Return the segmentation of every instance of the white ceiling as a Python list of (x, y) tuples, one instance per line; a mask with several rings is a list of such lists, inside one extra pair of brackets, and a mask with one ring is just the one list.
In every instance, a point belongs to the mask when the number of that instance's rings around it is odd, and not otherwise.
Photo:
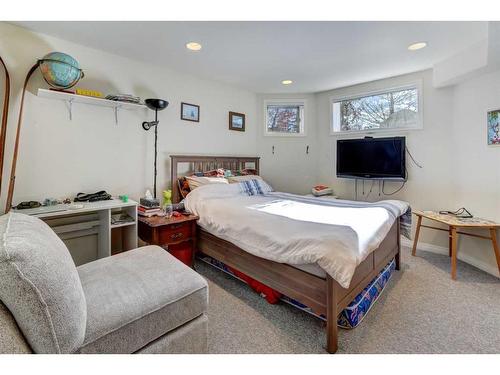
[[(172, 69), (242, 87), (258, 93), (307, 92), (317, 92), (430, 68), (435, 64), (478, 42), (487, 38), (488, 22), (241, 22), (45, 22), (15, 22), (20, 26), (130, 58), (168, 66)], [(429, 44), (425, 49), (412, 52), (407, 50), (407, 45), (417, 41), (425, 41)], [(188, 51), (185, 47), (187, 41), (198, 41), (204, 46), (200, 52)], [(292, 79), (294, 83), (288, 86), (281, 85), (282, 79)]]

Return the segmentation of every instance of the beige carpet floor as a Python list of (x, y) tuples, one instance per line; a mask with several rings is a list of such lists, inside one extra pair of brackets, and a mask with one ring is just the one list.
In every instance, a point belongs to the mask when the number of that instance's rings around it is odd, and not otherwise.
[[(339, 353), (500, 353), (500, 279), (459, 261), (457, 281), (451, 281), (449, 271), (449, 257), (421, 251), (413, 258), (405, 247), (402, 256), (402, 269), (394, 274), (384, 292), (360, 325), (352, 330), (339, 330)], [(208, 280), (210, 297), (209, 310), (209, 349), (211, 353), (327, 353), (324, 349), (325, 338), (324, 322), (286, 304), (271, 305), (244, 284), (199, 261), (196, 269)]]

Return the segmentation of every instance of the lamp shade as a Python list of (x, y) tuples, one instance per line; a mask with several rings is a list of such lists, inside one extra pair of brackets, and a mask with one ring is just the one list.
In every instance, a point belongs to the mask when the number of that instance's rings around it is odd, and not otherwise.
[(168, 106), (169, 102), (162, 99), (145, 99), (145, 103), (148, 108), (156, 111), (165, 109)]

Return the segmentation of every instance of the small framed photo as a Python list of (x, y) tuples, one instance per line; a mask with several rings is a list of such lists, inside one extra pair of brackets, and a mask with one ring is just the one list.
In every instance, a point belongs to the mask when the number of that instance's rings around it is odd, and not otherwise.
[(487, 113), (487, 129), (488, 145), (500, 145), (500, 109), (496, 110), (492, 110)]
[(245, 114), (233, 112), (229, 112), (229, 129), (232, 130), (241, 131), (245, 131)]
[(197, 105), (181, 102), (181, 120), (196, 122), (199, 122), (200, 118), (200, 107)]

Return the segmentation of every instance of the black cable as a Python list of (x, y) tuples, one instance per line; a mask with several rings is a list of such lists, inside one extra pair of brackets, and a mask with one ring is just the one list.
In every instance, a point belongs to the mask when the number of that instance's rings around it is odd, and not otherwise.
[[(390, 196), (394, 195), (403, 189), (408, 179), (408, 171), (405, 164), (405, 166), (403, 166), (405, 174), (405, 179), (400, 187), (393, 192), (389, 193), (386, 193), (384, 189), (385, 189), (385, 180), (382, 180), (382, 194), (385, 195)], [(419, 168), (423, 168), (423, 166), (418, 163), (413, 156), (410, 151), (408, 147), (406, 147), (406, 151), (415, 165)], [(355, 179), (355, 199), (357, 199), (357, 179)], [(370, 194), (372, 192), (373, 186), (374, 181), (372, 181), (372, 185), (369, 192), (368, 193), (365, 198), (367, 198)], [(393, 140), (393, 145), (397, 152), (397, 146), (396, 148), (395, 140)], [(380, 179), (379, 181), (379, 197), (380, 195)], [(363, 197), (364, 195), (364, 180), (363, 182)]]
[(373, 188), (375, 181), (376, 180), (372, 180), (371, 182), (371, 186), (370, 189), (365, 198), (368, 198), (370, 195), (373, 189)]
[(389, 196), (393, 195), (397, 193), (405, 186), (406, 182), (406, 180), (404, 181), (403, 182), (401, 186), (395, 191), (391, 193), (385, 193), (384, 189), (385, 185), (385, 181), (386, 180), (382, 181), (382, 193), (385, 195)]
[[(402, 190), (402, 189), (405, 185), (408, 179), (408, 171), (405, 164), (403, 166), (405, 178), (402, 184), (398, 189), (393, 192), (389, 193), (387, 193), (384, 191), (385, 185), (385, 180), (382, 180), (382, 194), (387, 196), (391, 196), (397, 193)], [(397, 149), (395, 139), (393, 139), (393, 145), (396, 151), (397, 151)], [(409, 152), (407, 147), (405, 151)], [(413, 158), (410, 153), (410, 157), (412, 158), (413, 161)]]
[(462, 218), (473, 218), (473, 215), (464, 207), (462, 207), (455, 211), (439, 211), (440, 214), (447, 214)]
[(406, 151), (415, 165), (419, 168), (423, 168), (423, 166), (416, 162), (416, 161), (409, 150), (408, 146), (407, 148), (406, 146)]

